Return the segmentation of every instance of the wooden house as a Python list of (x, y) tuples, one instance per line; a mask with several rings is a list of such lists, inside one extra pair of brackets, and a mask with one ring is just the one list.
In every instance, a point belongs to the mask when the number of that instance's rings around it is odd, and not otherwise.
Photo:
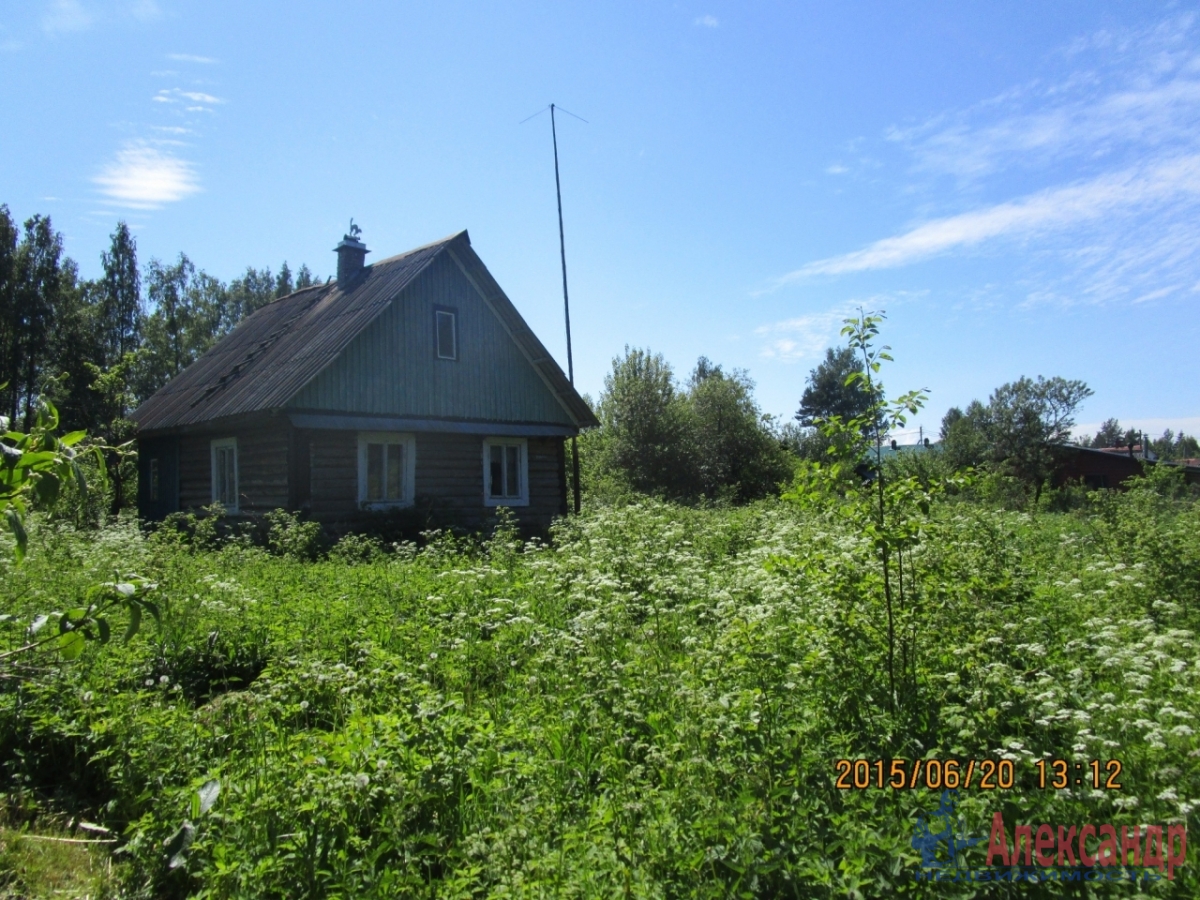
[(1143, 474), (1148, 466), (1162, 465), (1182, 468), (1185, 482), (1189, 484), (1200, 484), (1200, 467), (1190, 465), (1188, 460), (1177, 462), (1155, 460), (1152, 455), (1146, 453), (1142, 445), (1112, 448), (1094, 448), (1075, 445), (1060, 445), (1056, 450), (1057, 463), (1052, 482), (1056, 486), (1072, 483), (1080, 483), (1091, 489), (1124, 489), (1125, 482), (1129, 479)]
[(466, 232), (366, 266), (366, 248), (353, 230), (338, 246), (338, 279), (280, 298), (255, 312), (136, 410), (139, 477), (138, 512), (147, 521), (220, 502), (231, 515), (256, 515), (278, 508), (304, 512), (335, 529), (366, 511), (408, 508), (438, 524), (483, 528), (499, 506), (511, 507), (524, 528), (539, 531), (568, 509), (564, 440), (598, 421), (475, 253)]

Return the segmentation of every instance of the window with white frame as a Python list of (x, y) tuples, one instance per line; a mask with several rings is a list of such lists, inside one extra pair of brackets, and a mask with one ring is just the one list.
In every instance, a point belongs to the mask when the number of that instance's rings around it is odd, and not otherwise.
[(212, 501), (223, 505), (230, 512), (237, 512), (239, 504), (237, 451), (237, 438), (225, 438), (211, 441)]
[(436, 354), (439, 359), (452, 360), (458, 360), (457, 325), (457, 311), (451, 308), (437, 307), (434, 312), (435, 324), (435, 340)]
[(358, 457), (359, 503), (366, 508), (383, 508), (409, 505), (413, 503), (415, 472), (415, 440), (412, 434), (384, 432), (362, 432), (358, 439)]
[(484, 501), (487, 506), (516, 505), (527, 505), (529, 501), (527, 444), (526, 440), (518, 438), (487, 438), (484, 443)]

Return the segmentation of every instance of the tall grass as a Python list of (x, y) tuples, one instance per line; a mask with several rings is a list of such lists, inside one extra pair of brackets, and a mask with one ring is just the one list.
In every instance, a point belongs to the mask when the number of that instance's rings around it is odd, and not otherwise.
[[(124, 891), (134, 897), (786, 897), (977, 896), (967, 885), (914, 883), (914, 815), (938, 803), (932, 791), (837, 790), (835, 759), (952, 756), (1013, 759), (1020, 779), (1012, 791), (962, 791), (959, 808), (972, 830), (986, 835), (994, 810), (1022, 822), (1193, 822), (1200, 799), (1200, 663), (1193, 635), (1200, 612), (1200, 511), (1146, 491), (1094, 502), (1079, 514), (1029, 515), (946, 501), (934, 508), (907, 563), (915, 611), (906, 643), (915, 701), (890, 714), (880, 587), (870, 545), (838, 512), (767, 503), (737, 510), (692, 510), (647, 501), (560, 522), (549, 544), (523, 544), (505, 528), (483, 544), (444, 537), (386, 554), (347, 552), (313, 563), (238, 545), (203, 551), (140, 535), (131, 525), (83, 534), (64, 527), (37, 530), (25, 565), (3, 572), (6, 609), (70, 606), (90, 584), (133, 572), (156, 580), (165, 627), (145, 630), (128, 645), (89, 646), (79, 661), (0, 686), (0, 750), (12, 816), (84, 815), (119, 832)], [(1124, 761), (1121, 791), (1035, 789), (1033, 761), (1047, 756)], [(1200, 879), (1190, 864), (1148, 891), (1157, 896), (1200, 896)], [(1132, 888), (1013, 885), (1012, 896), (1082, 896)], [(197, 791), (215, 780), (220, 793), (206, 809)]]

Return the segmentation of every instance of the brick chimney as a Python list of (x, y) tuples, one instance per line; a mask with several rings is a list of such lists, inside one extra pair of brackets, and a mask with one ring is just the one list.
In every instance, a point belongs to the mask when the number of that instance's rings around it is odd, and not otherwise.
[(361, 272), (364, 268), (365, 256), (369, 251), (363, 242), (359, 238), (362, 230), (351, 220), (349, 231), (335, 249), (338, 255), (337, 272), (337, 279), (339, 286), (344, 286)]

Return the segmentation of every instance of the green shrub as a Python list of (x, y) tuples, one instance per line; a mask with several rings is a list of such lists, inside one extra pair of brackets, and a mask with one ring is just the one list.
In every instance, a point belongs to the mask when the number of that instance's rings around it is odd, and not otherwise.
[(196, 512), (176, 512), (168, 515), (154, 527), (153, 534), (159, 542), (167, 545), (186, 546), (200, 551), (217, 549), (239, 532), (228, 522), (225, 507), (219, 503), (215, 503)]
[(317, 558), (324, 550), (327, 544), (321, 524), (315, 521), (304, 521), (299, 514), (275, 508), (264, 515), (268, 525), (267, 546), (272, 553), (298, 560), (311, 560)]
[(384, 553), (382, 543), (375, 537), (353, 533), (349, 533), (341, 537), (329, 551), (329, 559), (351, 564), (376, 562)]

